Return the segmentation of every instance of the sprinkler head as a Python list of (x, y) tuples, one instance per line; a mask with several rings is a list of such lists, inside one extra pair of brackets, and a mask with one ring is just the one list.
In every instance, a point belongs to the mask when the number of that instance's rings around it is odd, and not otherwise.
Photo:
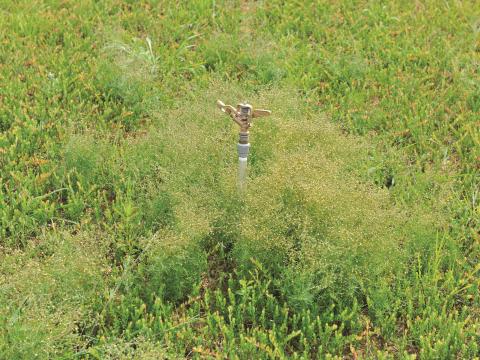
[[(259, 109), (253, 109), (253, 106), (247, 103), (242, 103), (238, 104), (236, 109), (230, 105), (226, 105), (221, 101), (217, 99), (217, 105), (221, 110), (229, 115), (240, 127), (240, 133), (247, 134), (247, 144), (248, 142), (248, 129), (252, 126), (251, 119), (255, 118), (267, 116), (271, 114), (271, 111), (267, 110)], [(241, 139), (242, 144), (246, 139)]]

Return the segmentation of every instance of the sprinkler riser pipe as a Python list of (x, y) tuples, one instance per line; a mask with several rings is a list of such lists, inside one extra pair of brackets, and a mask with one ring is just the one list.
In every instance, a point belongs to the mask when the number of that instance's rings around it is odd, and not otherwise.
[(246, 189), (247, 168), (247, 158), (245, 158), (239, 157), (238, 172), (238, 187), (239, 191), (243, 194)]

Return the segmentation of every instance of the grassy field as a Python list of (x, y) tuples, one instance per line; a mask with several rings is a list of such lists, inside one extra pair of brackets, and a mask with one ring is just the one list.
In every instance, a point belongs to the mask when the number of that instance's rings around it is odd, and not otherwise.
[[(480, 9), (478, 1), (366, 1), (214, 1), (0, 1), (0, 359), (285, 359), (478, 359), (480, 351)], [(251, 132), (248, 189), (241, 197), (236, 188), (236, 126), (214, 106), (217, 98), (234, 105), (243, 100), (273, 111), (273, 116), (258, 121)]]

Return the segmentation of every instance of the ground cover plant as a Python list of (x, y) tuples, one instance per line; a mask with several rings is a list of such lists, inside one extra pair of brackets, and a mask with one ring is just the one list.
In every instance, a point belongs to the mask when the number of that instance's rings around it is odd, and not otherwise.
[[(160, 1), (0, 1), (0, 359), (51, 358), (117, 359), (184, 358), (341, 358), (364, 359), (376, 358), (463, 359), (478, 358), (480, 335), (479, 257), (480, 87), (480, 8), (475, 1), (362, 1)], [(232, 104), (245, 99), (274, 113), (252, 127), (248, 188), (241, 196), (235, 185), (237, 128), (214, 107), (217, 98)]]

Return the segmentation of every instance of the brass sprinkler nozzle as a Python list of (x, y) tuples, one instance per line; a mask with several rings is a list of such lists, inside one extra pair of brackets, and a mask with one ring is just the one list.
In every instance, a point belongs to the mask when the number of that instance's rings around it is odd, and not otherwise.
[(262, 109), (253, 109), (252, 105), (246, 103), (242, 103), (238, 104), (236, 109), (230, 105), (226, 105), (221, 101), (217, 99), (217, 105), (221, 110), (229, 115), (240, 127), (240, 133), (239, 144), (249, 144), (248, 134), (249, 136), (249, 129), (252, 125), (251, 121), (253, 117), (254, 118), (269, 116), (271, 113), (271, 111)]

